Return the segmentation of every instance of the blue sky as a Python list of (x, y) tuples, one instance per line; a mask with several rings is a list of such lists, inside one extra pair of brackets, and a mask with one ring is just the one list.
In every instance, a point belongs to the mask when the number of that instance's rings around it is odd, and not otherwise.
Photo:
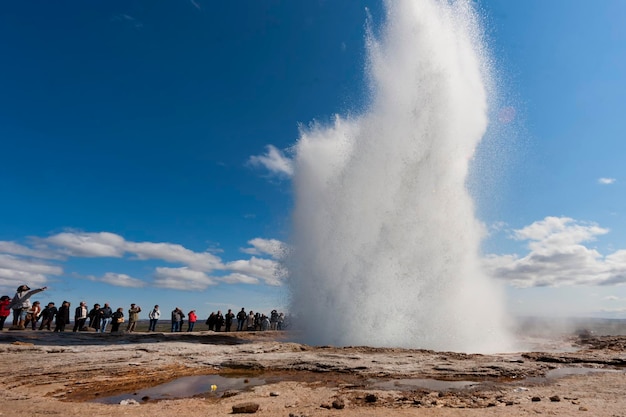
[[(331, 122), (334, 114), (359, 114), (367, 105), (365, 34), (366, 7), (377, 26), (384, 17), (380, 1), (312, 2), (247, 1), (241, 3), (200, 0), (138, 1), (9, 2), (0, 11), (0, 174), (0, 289), (10, 296), (21, 283), (50, 288), (41, 301), (104, 302), (117, 306), (160, 304), (167, 311), (177, 306), (202, 312), (245, 308), (269, 312), (273, 307), (285, 308), (287, 297), (280, 262), (289, 233), (292, 200), (290, 152), (303, 125)], [(623, 116), (626, 93), (626, 3), (619, 1), (484, 1), (477, 2), (483, 16), (499, 81), (501, 111), (506, 127), (487, 137), (482, 159), (489, 160), (489, 193), (480, 192), (479, 216), (491, 232), (484, 245), (486, 263), (505, 285), (511, 312), (626, 317), (626, 230), (623, 151), (626, 121)]]

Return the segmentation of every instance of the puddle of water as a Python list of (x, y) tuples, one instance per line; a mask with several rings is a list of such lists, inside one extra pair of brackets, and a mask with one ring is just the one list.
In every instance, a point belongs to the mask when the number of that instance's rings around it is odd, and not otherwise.
[(545, 376), (537, 377), (530, 377), (525, 379), (519, 382), (536, 383), (545, 383), (552, 379), (556, 379), (574, 375), (585, 375), (593, 373), (625, 372), (620, 370), (597, 368), (573, 367), (564, 367), (562, 368), (556, 368), (551, 370), (547, 372)]
[(384, 390), (408, 390), (425, 389), (437, 391), (442, 391), (456, 389), (463, 389), (479, 385), (479, 383), (474, 381), (450, 381), (430, 379), (398, 379), (396, 380), (383, 381), (369, 380), (368, 383), (368, 387)]
[[(148, 401), (181, 398), (186, 398), (203, 394), (219, 397), (226, 391), (240, 391), (251, 387), (265, 384), (265, 380), (260, 378), (225, 377), (218, 375), (204, 375), (196, 376), (182, 377), (170, 382), (153, 387), (139, 390), (133, 392), (102, 398), (97, 398), (94, 402), (109, 404), (119, 404), (121, 400), (133, 399), (140, 403)], [(212, 386), (216, 386), (216, 390), (212, 390)]]
[[(266, 384), (266, 379), (250, 377), (226, 377), (218, 375), (203, 375), (197, 376), (182, 377), (170, 382), (153, 387), (139, 390), (132, 393), (128, 393), (97, 399), (93, 402), (112, 404), (119, 404), (121, 400), (133, 399), (140, 403), (156, 400), (184, 398), (200, 395), (219, 397), (226, 391), (241, 391), (256, 386)], [(368, 379), (365, 385), (369, 389), (410, 391), (420, 389), (425, 389), (435, 391), (443, 391), (476, 387), (482, 384), (476, 381), (451, 381), (431, 379), (399, 379), (382, 381), (378, 379)], [(548, 380), (574, 375), (581, 375), (598, 372), (625, 372), (620, 370), (593, 368), (564, 367), (551, 370), (543, 377), (534, 377), (523, 379), (527, 383), (544, 383)], [(216, 386), (214, 391), (211, 387)]]
[(552, 378), (559, 378), (567, 376), (576, 375), (584, 375), (592, 373), (605, 372), (622, 372), (624, 371), (617, 370), (597, 368), (586, 368), (566, 367), (553, 369), (547, 372), (545, 378), (549, 379)]

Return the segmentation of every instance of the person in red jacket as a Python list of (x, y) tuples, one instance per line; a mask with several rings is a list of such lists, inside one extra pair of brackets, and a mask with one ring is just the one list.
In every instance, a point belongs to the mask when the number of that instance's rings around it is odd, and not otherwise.
[(188, 313), (188, 332), (192, 332), (194, 327), (197, 320), (197, 316), (194, 309)]
[(0, 331), (4, 330), (3, 329), (6, 318), (10, 315), (11, 309), (10, 307), (11, 303), (11, 299), (9, 296), (5, 295), (1, 297), (0, 298)]

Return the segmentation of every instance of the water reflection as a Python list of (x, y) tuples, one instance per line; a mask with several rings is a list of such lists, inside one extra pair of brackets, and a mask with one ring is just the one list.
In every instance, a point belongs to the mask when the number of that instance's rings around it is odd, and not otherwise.
[[(185, 398), (200, 395), (214, 396), (219, 397), (226, 391), (240, 391), (251, 387), (265, 384), (265, 380), (260, 378), (230, 377), (226, 377), (218, 375), (204, 375), (200, 376), (194, 376), (182, 377), (170, 382), (152, 387), (139, 390), (132, 393), (127, 393), (93, 400), (96, 402), (110, 404), (117, 404), (121, 401), (127, 399), (133, 399), (139, 402), (168, 399)], [(210, 386), (216, 386), (214, 390)]]

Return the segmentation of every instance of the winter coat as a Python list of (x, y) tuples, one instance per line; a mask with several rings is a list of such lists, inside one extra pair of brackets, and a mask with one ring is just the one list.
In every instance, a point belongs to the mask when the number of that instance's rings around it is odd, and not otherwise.
[(53, 306), (51, 307), (45, 307), (42, 312), (41, 316), (43, 320), (53, 320), (57, 313), (57, 308)]
[(105, 319), (111, 318), (113, 313), (111, 308), (106, 306), (100, 309), (100, 311), (101, 317)]
[(62, 323), (69, 324), (70, 322), (70, 306), (64, 305), (62, 305), (58, 310), (56, 317), (56, 322), (57, 324)]
[(129, 321), (132, 322), (137, 322), (139, 319), (139, 313), (141, 312), (141, 308), (137, 306), (128, 310), (129, 316)]
[(188, 314), (189, 322), (191, 323), (193, 322), (194, 324), (197, 320), (197, 316), (196, 313), (192, 311)]
[(11, 307), (10, 309), (11, 302), (10, 298), (0, 302), (0, 317), (7, 317), (10, 315)]
[(31, 305), (30, 297), (35, 294), (44, 291), (44, 288), (37, 289), (28, 291), (21, 291), (16, 293), (11, 303), (11, 309), (30, 309)]

